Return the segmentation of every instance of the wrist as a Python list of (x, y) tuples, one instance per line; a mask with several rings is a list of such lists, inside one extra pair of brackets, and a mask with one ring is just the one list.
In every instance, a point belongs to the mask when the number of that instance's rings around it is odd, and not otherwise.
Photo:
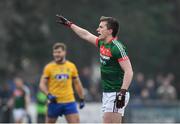
[(50, 98), (51, 94), (49, 92), (47, 95), (48, 100)]
[(127, 90), (128, 89), (120, 89), (120, 93), (124, 95), (126, 94)]
[(48, 98), (55, 97), (55, 96), (50, 93), (48, 93), (47, 96)]
[(73, 22), (69, 22), (68, 27), (71, 28), (74, 23)]
[(126, 91), (127, 93), (127, 89), (123, 88), (121, 88), (120, 91)]

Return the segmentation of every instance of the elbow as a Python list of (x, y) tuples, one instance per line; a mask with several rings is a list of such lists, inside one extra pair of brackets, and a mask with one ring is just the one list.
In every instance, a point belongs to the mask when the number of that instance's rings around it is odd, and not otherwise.
[(132, 69), (129, 69), (125, 71), (125, 72), (132, 80), (133, 76), (134, 73)]
[(132, 69), (130, 72), (131, 81), (132, 80), (134, 73)]
[(85, 29), (81, 36), (82, 39), (87, 40), (89, 39), (90, 35), (90, 33), (86, 30)]
[(132, 69), (131, 72), (131, 77), (133, 78), (134, 73)]

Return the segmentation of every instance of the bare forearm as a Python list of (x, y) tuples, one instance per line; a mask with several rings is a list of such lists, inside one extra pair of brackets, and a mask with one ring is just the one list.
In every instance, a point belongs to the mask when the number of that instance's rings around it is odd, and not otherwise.
[(31, 101), (31, 99), (30, 95), (26, 95), (25, 100), (26, 98), (26, 103), (28, 106)]
[(94, 44), (95, 46), (96, 40), (97, 37), (96, 36), (92, 34), (88, 31), (87, 30), (80, 27), (74, 24), (72, 24), (71, 27), (72, 30), (81, 38), (89, 42), (90, 43)]
[(78, 94), (79, 98), (84, 99), (84, 94), (82, 86), (78, 86), (77, 85), (76, 90)]
[(26, 107), (25, 105), (26, 109), (28, 109), (28, 107), (30, 104), (31, 100), (30, 95), (26, 95), (25, 99), (26, 103)]
[(121, 89), (126, 89), (127, 91), (131, 83), (133, 75), (133, 71), (131, 70), (129, 71), (125, 71), (124, 75), (123, 82)]
[(77, 91), (79, 98), (84, 99), (84, 94), (82, 85), (80, 80), (76, 80), (75, 83), (75, 90)]
[(48, 93), (48, 89), (46, 83), (47, 82), (46, 79), (41, 79), (39, 86), (40, 90), (47, 95)]
[(46, 86), (42, 85), (40, 85), (40, 90), (47, 95), (48, 94), (48, 90)]
[(74, 24), (73, 25), (72, 23), (71, 28), (77, 35), (83, 39), (87, 40), (86, 39), (86, 36), (90, 33), (88, 31)]

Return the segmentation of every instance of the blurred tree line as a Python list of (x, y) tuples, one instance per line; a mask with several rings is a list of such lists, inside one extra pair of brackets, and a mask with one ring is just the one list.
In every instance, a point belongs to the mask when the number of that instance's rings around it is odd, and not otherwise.
[(97, 49), (92, 45), (85, 42), (68, 29), (55, 23), (55, 15), (58, 13), (63, 15), (77, 24), (87, 29), (91, 32), (95, 34), (99, 23), (99, 18), (103, 15), (116, 17), (120, 22), (120, 26), (119, 39), (123, 41), (128, 47), (130, 57), (135, 71), (142, 71), (146, 73), (155, 75), (156, 73), (165, 72), (171, 72), (175, 74), (178, 81), (180, 81), (180, 74), (178, 61), (180, 57), (179, 41), (180, 37), (180, 0), (76, 0), (78, 1), (72, 0), (0, 0), (0, 54), (1, 58), (0, 65), (0, 75), (1, 80), (5, 79), (19, 73), (23, 74), (30, 79), (38, 78), (44, 65), (52, 59), (51, 54), (52, 45), (56, 42), (63, 42), (67, 44), (68, 48), (68, 54), (67, 58), (76, 63), (79, 69), (90, 64), (96, 59), (98, 58)]

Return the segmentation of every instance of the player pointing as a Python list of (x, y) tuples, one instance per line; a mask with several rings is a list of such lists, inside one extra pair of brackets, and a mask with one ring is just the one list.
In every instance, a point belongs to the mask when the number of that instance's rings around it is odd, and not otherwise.
[(98, 28), (97, 29), (98, 37), (92, 34), (86, 30), (80, 27), (68, 20), (62, 16), (58, 15), (56, 15), (58, 19), (57, 22), (68, 27), (74, 31), (77, 35), (86, 41), (87, 41), (95, 45), (99, 48), (100, 59), (101, 67), (100, 65), (101, 73), (101, 81), (103, 88), (103, 96), (102, 100), (103, 104), (102, 106), (102, 110), (104, 113), (103, 118), (103, 122), (106, 123), (121, 123), (122, 121), (122, 116), (124, 116), (124, 110), (129, 100), (130, 95), (129, 94), (128, 89), (131, 83), (132, 78), (133, 76), (133, 72), (130, 60), (127, 54), (126, 47), (116, 38), (119, 28), (119, 24), (117, 20), (115, 18), (111, 17), (106, 17), (102, 16), (100, 19), (100, 23)]

